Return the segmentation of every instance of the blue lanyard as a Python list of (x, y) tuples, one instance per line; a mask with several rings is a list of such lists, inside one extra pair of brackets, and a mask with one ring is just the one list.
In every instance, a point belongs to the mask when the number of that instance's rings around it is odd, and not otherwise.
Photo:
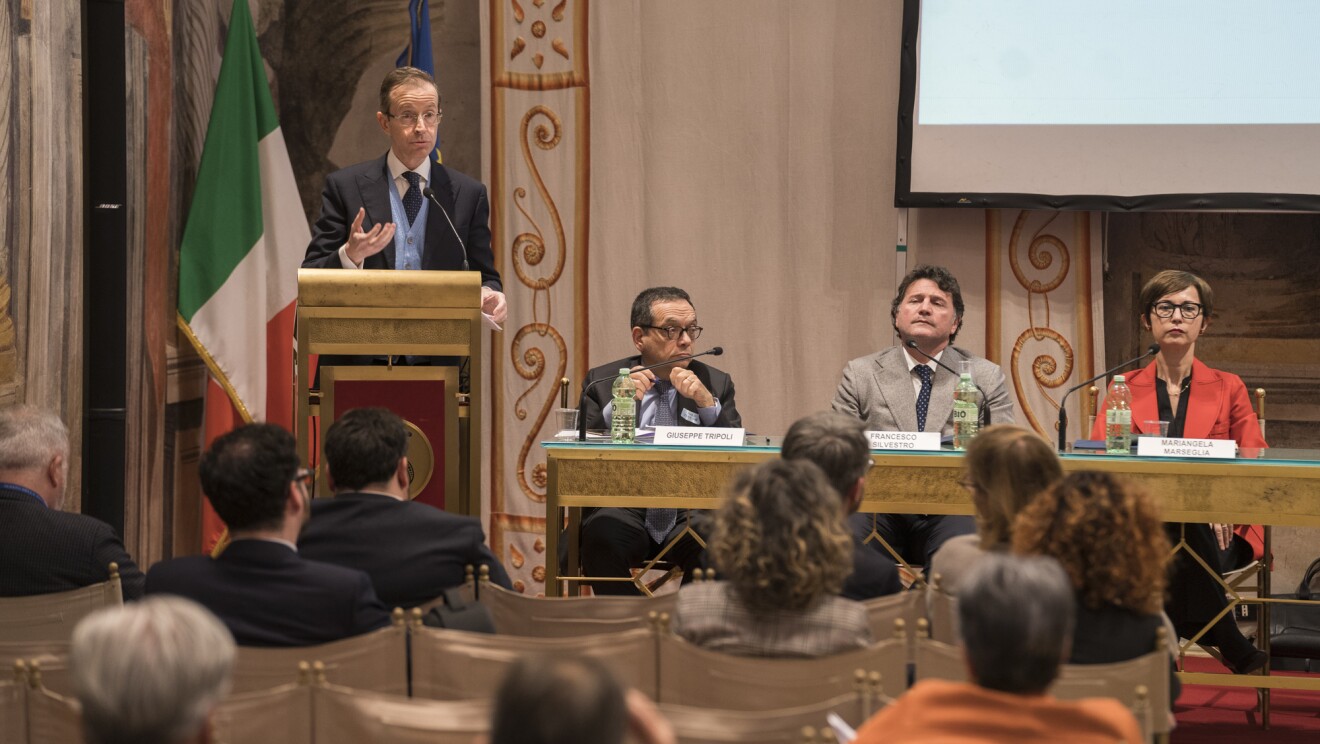
[(29, 496), (43, 506), (48, 506), (40, 495), (33, 491), (17, 484), (0, 482), (0, 491), (9, 491)]

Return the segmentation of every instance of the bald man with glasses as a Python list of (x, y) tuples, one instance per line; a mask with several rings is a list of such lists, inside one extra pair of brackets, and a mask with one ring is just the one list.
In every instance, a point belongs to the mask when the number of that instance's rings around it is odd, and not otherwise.
[[(703, 332), (689, 294), (677, 287), (652, 287), (641, 292), (633, 302), (630, 321), (632, 342), (638, 354), (591, 369), (586, 383), (616, 378), (620, 369), (634, 370), (631, 376), (637, 387), (637, 427), (662, 426), (743, 427), (736, 405), (734, 384), (728, 373), (687, 357), (697, 352), (695, 344)], [(701, 562), (701, 546), (688, 534), (683, 534), (689, 523), (687, 510), (602, 508), (585, 511), (581, 534), (583, 571), (587, 576), (628, 577), (632, 568), (655, 556), (676, 537), (683, 536), (664, 556), (667, 560), (683, 568), (686, 575)], [(588, 429), (608, 429), (612, 411), (612, 383), (605, 381), (588, 388), (581, 413)], [(596, 594), (637, 594), (634, 583), (617, 582), (593, 582)], [(704, 515), (692, 512), (692, 527), (700, 532), (703, 528)], [(652, 370), (640, 370), (655, 363), (664, 365)]]

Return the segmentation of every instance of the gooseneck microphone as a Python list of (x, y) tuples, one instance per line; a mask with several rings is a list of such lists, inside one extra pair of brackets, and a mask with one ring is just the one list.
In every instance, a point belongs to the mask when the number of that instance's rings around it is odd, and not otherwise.
[(1137, 357), (1116, 366), (1069, 389), (1062, 398), (1059, 408), (1058, 427), (1058, 452), (1065, 452), (1067, 439), (1066, 433), (1067, 421), (1066, 401), (1071, 394), (1095, 381), (1108, 376), (1159, 352), (1160, 348), (1158, 344), (1152, 343), (1148, 348), (1146, 352)]
[[(982, 403), (978, 417), (978, 428), (991, 425), (991, 415), (985, 393), (973, 380), (972, 383), (982, 398)], [(960, 378), (961, 375), (935, 357), (928, 354), (919, 348), (915, 340), (910, 339), (904, 344), (909, 349), (932, 361), (940, 367), (953, 374), (955, 378)]]
[[(593, 380), (589, 380), (584, 382), (580, 396), (578, 411), (578, 418), (579, 428), (577, 441), (582, 442), (586, 440), (586, 433), (585, 402), (587, 393), (589, 389), (599, 383), (614, 379), (618, 376), (616, 370), (615, 374)], [(709, 350), (701, 353), (685, 356), (642, 367), (631, 371), (636, 372), (645, 371), (704, 356), (720, 356), (725, 352), (721, 346), (715, 346)]]
[(468, 252), (465, 245), (448, 213), (440, 203), (430, 186), (425, 186), (422, 192), (424, 196), (440, 209), (460, 246), (463, 255), (462, 264), (462, 270), (465, 271), (469, 270)]

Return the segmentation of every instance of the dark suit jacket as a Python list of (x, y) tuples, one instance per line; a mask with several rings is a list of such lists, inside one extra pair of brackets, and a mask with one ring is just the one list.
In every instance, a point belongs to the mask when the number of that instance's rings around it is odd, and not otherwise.
[(363, 572), (305, 559), (284, 545), (264, 540), (239, 540), (230, 544), (219, 557), (193, 556), (164, 561), (153, 566), (147, 574), (146, 594), (174, 594), (198, 601), (221, 619), (241, 646), (301, 646), (321, 644), (369, 632), (390, 624), (389, 614), (375, 594), (368, 576)]
[[(736, 408), (734, 385), (729, 375), (698, 360), (691, 360), (688, 367), (721, 404), (721, 412), (713, 426), (736, 428), (742, 427), (741, 417)], [(609, 425), (602, 416), (602, 410), (612, 399), (612, 382), (597, 383), (589, 389), (580, 415), (585, 415), (587, 429), (608, 429)], [(630, 368), (641, 364), (640, 356), (633, 356), (592, 369), (587, 376), (587, 383), (603, 379), (614, 380), (620, 368)], [(698, 425), (682, 415), (685, 410), (695, 415), (698, 411), (695, 401), (678, 394), (677, 398), (678, 408), (674, 413), (679, 425)]]
[(463, 584), (466, 565), (488, 565), (492, 581), (507, 589), (512, 587), (507, 573), (485, 543), (485, 536), (478, 519), (450, 514), (426, 504), (398, 500), (384, 494), (340, 493), (332, 499), (315, 499), (312, 505), (312, 516), (299, 537), (299, 552), (303, 557), (365, 571), (370, 576), (377, 593), (386, 606), (410, 608), (439, 596), (444, 589)]
[(897, 566), (893, 561), (863, 542), (864, 536), (852, 535), (854, 546), (854, 570), (845, 581), (840, 595), (847, 599), (863, 600), (897, 593), (903, 589)]
[(122, 589), (125, 599), (136, 599), (143, 594), (144, 577), (111, 526), (91, 517), (52, 509), (26, 493), (0, 488), (0, 596), (26, 596), (71, 590), (105, 581), (109, 578), (109, 563), (119, 563)]
[[(1160, 615), (1143, 615), (1111, 604), (1093, 610), (1078, 600), (1076, 606), (1077, 615), (1069, 664), (1100, 664), (1124, 661), (1140, 657), (1154, 650), (1157, 630), (1165, 625)], [(1172, 656), (1170, 656), (1170, 703), (1175, 702), (1181, 692)]]
[[(850, 361), (846, 366), (832, 405), (834, 410), (853, 416), (863, 421), (868, 430), (916, 432), (916, 395), (902, 347), (895, 346), (873, 354)], [(992, 424), (1014, 423), (1013, 401), (1006, 388), (1004, 374), (999, 365), (949, 345), (939, 360), (956, 371), (960, 362), (971, 361), (973, 380), (984, 393), (992, 415)], [(942, 436), (953, 436), (952, 408), (957, 377), (942, 369), (937, 369), (934, 376), (932, 393), (927, 415), (926, 431), (941, 431)]]
[[(1198, 360), (1193, 360), (1192, 379), (1184, 424), (1184, 438), (1234, 439), (1240, 447), (1263, 448), (1267, 446), (1245, 385), (1239, 376), (1208, 367)], [(1126, 377), (1132, 396), (1132, 424), (1134, 433), (1142, 433), (1143, 422), (1158, 420), (1156, 361)], [(1091, 437), (1103, 440), (1105, 436), (1104, 402), (1098, 410)]]
[[(365, 231), (377, 224), (393, 222), (389, 192), (394, 186), (386, 164), (386, 154), (377, 159), (354, 165), (329, 174), (323, 190), (321, 213), (313, 228), (313, 236), (302, 264), (302, 268), (342, 268), (337, 250), (348, 241), (348, 233), (360, 207), (367, 213), (361, 228)], [(470, 268), (481, 272), (483, 285), (495, 290), (502, 290), (500, 276), (494, 265), (489, 224), (489, 205), (486, 188), (478, 181), (432, 160), (429, 185), (450, 217), (467, 250)], [(442, 212), (431, 202), (428, 212), (425, 243), (421, 257), (422, 270), (460, 270), (464, 252)], [(363, 269), (393, 269), (395, 265), (395, 247), (392, 240), (381, 252), (365, 259)]]

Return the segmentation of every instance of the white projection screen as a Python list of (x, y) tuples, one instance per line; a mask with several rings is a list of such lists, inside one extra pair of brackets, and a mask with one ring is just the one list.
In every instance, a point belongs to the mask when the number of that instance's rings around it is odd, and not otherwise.
[(956, 206), (1120, 210), (1197, 209), (1320, 210), (1320, 1), (1306, 0), (905, 0), (895, 204), (900, 207)]

